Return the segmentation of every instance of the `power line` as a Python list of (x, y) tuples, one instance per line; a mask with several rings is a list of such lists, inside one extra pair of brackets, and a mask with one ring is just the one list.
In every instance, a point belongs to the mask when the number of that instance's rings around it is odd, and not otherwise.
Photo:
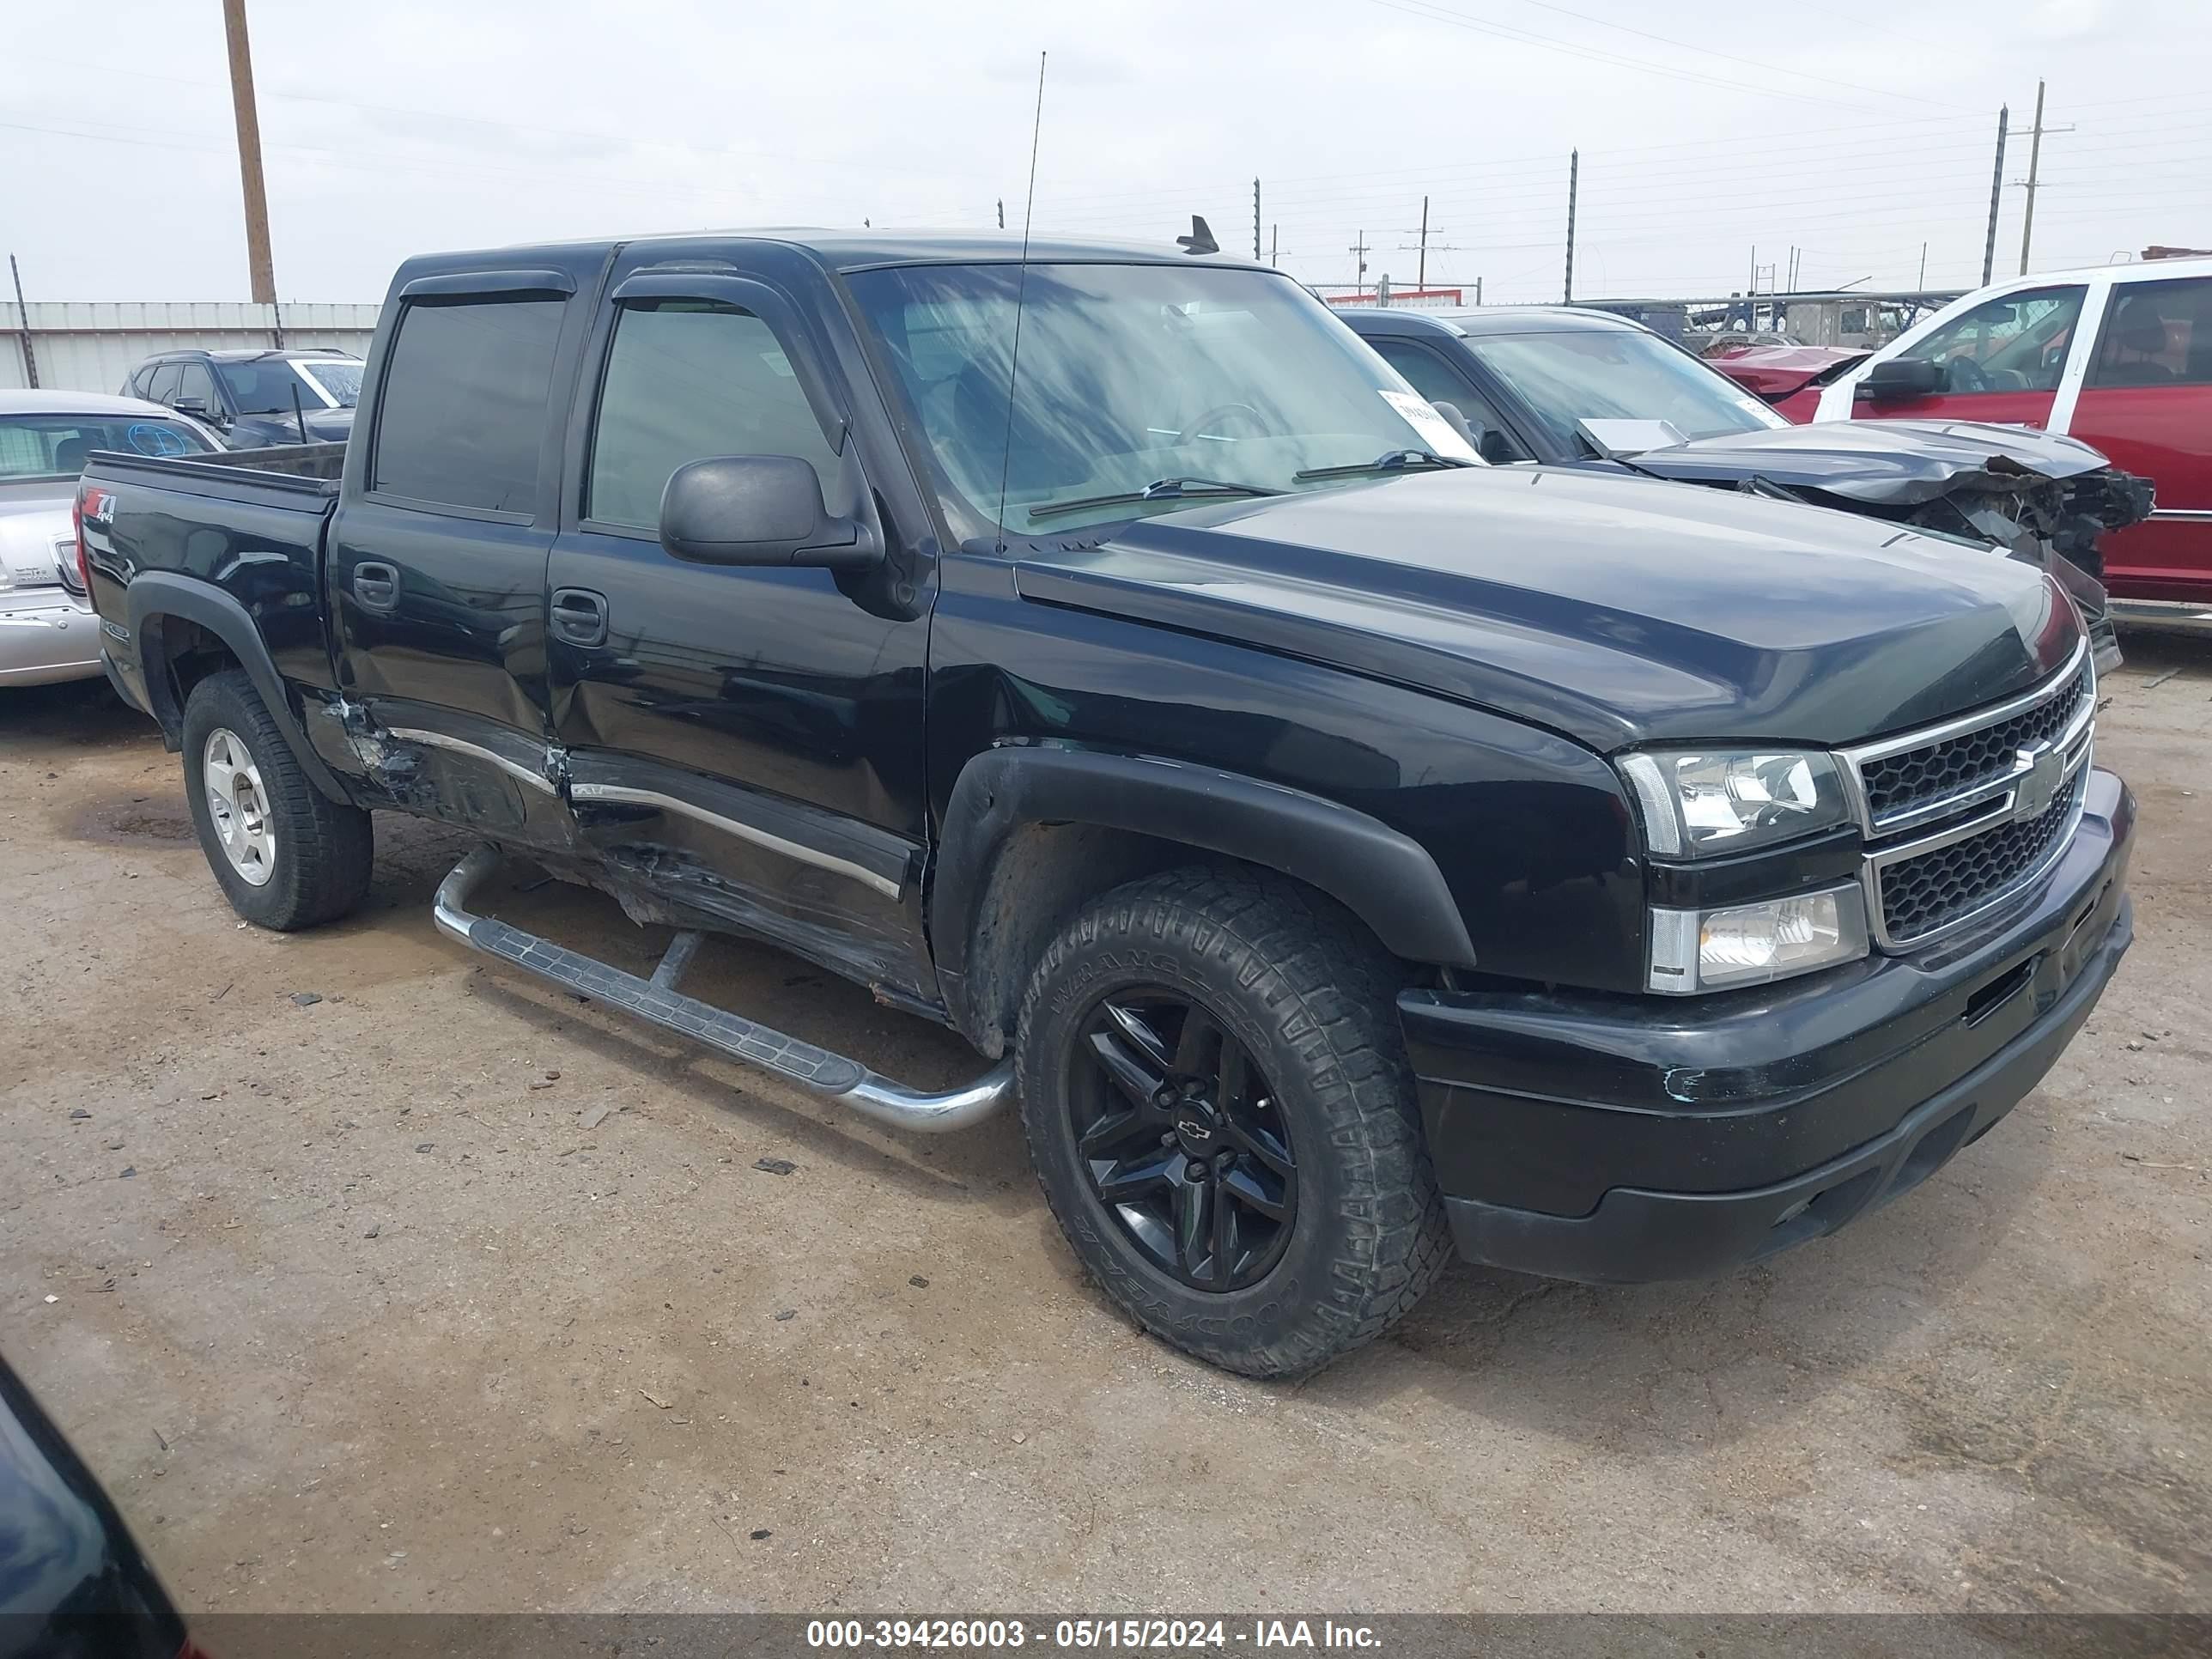
[(1545, 0), (1522, 0), (1523, 3), (1688, 52), (1772, 72), (1778, 72), (1875, 95), (1900, 99), (1956, 109), (1961, 106), (1915, 94), (1895, 92), (1793, 69), (1765, 61), (1744, 58), (1592, 16)]
[(1597, 48), (1580, 46), (1544, 34), (1474, 18), (1426, 0), (1369, 0), (1373, 3), (1411, 16), (1638, 72), (1707, 86), (1797, 102), (1815, 103), (1845, 108), (1865, 108), (1839, 100), (1759, 86), (1694, 71), (1643, 62)]

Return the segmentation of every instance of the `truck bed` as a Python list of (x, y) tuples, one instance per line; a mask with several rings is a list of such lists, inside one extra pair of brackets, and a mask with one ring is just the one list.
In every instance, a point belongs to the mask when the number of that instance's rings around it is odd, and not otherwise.
[(87, 472), (100, 481), (143, 484), (184, 493), (253, 501), (292, 510), (324, 511), (337, 499), (346, 445), (332, 442), (227, 451), (191, 457), (155, 458), (121, 452), (95, 450), (88, 459)]

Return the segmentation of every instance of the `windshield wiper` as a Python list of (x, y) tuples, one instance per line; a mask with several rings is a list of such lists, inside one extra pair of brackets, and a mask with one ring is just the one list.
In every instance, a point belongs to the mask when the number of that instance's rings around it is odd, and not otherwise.
[(1279, 490), (1241, 483), (1194, 477), (1174, 477), (1157, 480), (1137, 490), (1042, 504), (1030, 509), (1028, 517), (1034, 520), (1097, 507), (1160, 501), (1195, 501), (1219, 497), (1267, 496), (1280, 494)]
[(1443, 456), (1429, 451), (1411, 448), (1389, 451), (1369, 462), (1308, 469), (1294, 473), (1295, 481), (1304, 482), (1391, 471), (1471, 466), (1477, 463), (1462, 458)]

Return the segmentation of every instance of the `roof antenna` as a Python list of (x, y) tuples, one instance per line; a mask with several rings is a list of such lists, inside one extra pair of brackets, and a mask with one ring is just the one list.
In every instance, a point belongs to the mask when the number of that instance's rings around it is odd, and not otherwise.
[(1179, 236), (1174, 240), (1189, 255), (1209, 255), (1219, 252), (1219, 246), (1205, 218), (1194, 213), (1192, 216), (1192, 231), (1190, 234)]
[(999, 527), (996, 551), (1006, 551), (1005, 525), (1023, 308), (1025, 294), (1028, 251), (1034, 203), (1034, 195), (1047, 54), (1041, 50), (1036, 112), (1033, 120), (1032, 149), (1024, 227), (1009, 374), (1005, 443), (1002, 453), (1001, 489), (996, 516)]

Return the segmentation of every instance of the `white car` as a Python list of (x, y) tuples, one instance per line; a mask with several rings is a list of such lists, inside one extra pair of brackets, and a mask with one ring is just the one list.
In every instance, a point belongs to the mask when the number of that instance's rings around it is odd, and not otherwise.
[(76, 562), (72, 511), (80, 472), (92, 450), (111, 450), (157, 456), (212, 453), (225, 447), (210, 429), (154, 403), (100, 392), (0, 390), (0, 689), (100, 676), (98, 621), (87, 599)]

